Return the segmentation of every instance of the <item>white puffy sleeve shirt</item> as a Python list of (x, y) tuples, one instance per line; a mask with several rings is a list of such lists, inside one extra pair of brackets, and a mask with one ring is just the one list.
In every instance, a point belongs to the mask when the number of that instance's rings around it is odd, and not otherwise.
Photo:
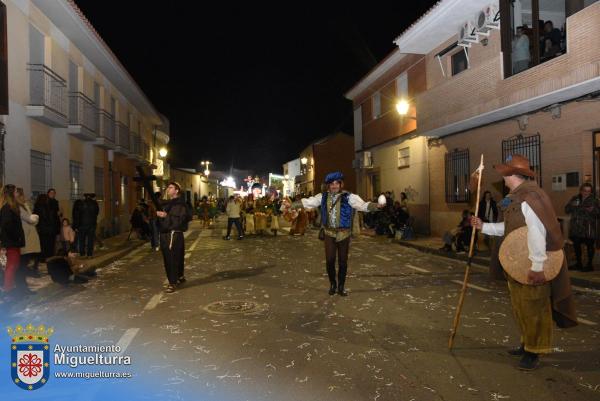
[[(377, 209), (376, 205), (369, 208), (370, 202), (365, 201), (359, 196), (355, 194), (350, 194), (348, 198), (348, 202), (351, 207), (358, 211), (365, 212), (371, 211)], [(301, 199), (302, 206), (307, 209), (311, 209), (316, 208), (321, 206), (322, 198), (322, 194), (320, 193), (312, 197), (306, 198)]]
[[(546, 229), (536, 214), (526, 202), (522, 202), (521, 207), (526, 223), (528, 230), (527, 240), (529, 252), (529, 259), (532, 263), (531, 270), (537, 272), (543, 271), (543, 262), (547, 259), (546, 250)], [(483, 223), (482, 232), (483, 234), (495, 236), (503, 236), (505, 227), (503, 222), (499, 223)]]

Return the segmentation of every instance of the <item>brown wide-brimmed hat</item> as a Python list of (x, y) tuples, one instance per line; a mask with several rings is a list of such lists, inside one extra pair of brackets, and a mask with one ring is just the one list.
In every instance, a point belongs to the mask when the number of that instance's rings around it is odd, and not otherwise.
[(536, 173), (531, 170), (529, 160), (525, 157), (521, 155), (516, 154), (514, 155), (509, 155), (506, 159), (504, 164), (496, 165), (493, 168), (497, 171), (503, 176), (520, 175), (530, 177), (535, 177)]

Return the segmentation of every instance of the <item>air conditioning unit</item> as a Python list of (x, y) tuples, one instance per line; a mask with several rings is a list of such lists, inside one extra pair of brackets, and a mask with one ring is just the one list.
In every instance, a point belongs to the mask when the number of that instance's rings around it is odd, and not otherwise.
[(363, 154), (363, 158), (362, 167), (365, 168), (372, 168), (373, 166), (372, 153), (369, 151), (365, 151)]
[(468, 47), (470, 47), (470, 43), (478, 43), (478, 38), (476, 29), (474, 25), (471, 21), (467, 21), (461, 26), (458, 37), (458, 45)]
[(479, 12), (477, 20), (477, 33), (485, 36), (489, 36), (489, 30), (494, 29), (500, 29), (500, 11), (496, 5), (489, 5), (484, 9)]

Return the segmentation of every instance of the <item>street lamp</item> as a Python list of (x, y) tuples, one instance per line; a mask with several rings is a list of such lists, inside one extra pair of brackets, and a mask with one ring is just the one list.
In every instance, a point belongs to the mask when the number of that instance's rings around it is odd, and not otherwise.
[(407, 100), (401, 99), (396, 104), (396, 110), (400, 116), (406, 116), (408, 113), (410, 106), (410, 105)]
[(305, 157), (304, 157), (300, 159), (301, 163), (301, 164), (306, 165), (308, 161), (309, 160)]
[(165, 147), (161, 147), (159, 150), (159, 155), (161, 158), (165, 158), (167, 156), (168, 152), (167, 148)]
[(209, 166), (212, 162), (208, 161), (202, 161), (201, 164), (203, 166), (205, 166), (204, 174), (208, 177), (210, 173)]

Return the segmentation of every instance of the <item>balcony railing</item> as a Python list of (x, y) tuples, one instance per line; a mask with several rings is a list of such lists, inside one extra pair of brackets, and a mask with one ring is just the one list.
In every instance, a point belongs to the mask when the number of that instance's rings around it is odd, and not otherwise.
[(130, 150), (130, 137), (129, 128), (121, 122), (116, 122), (116, 136), (117, 140), (116, 145), (120, 147), (121, 150), (128, 151)]
[(144, 140), (142, 143), (142, 150), (141, 155), (144, 161), (151, 163), (150, 156), (150, 147)]
[(41, 106), (50, 110), (62, 118), (66, 119), (68, 111), (67, 108), (67, 94), (66, 81), (59, 75), (43, 64), (28, 64), (28, 70), (30, 73), (30, 106)]
[(97, 111), (93, 101), (82, 93), (78, 92), (71, 92), (69, 95), (69, 125), (78, 125), (84, 127), (93, 132), (96, 132), (97, 118)]
[(130, 155), (131, 155), (136, 158), (139, 158), (141, 154), (141, 139), (139, 135), (134, 134), (130, 136), (130, 144), (129, 151)]
[(104, 110), (100, 109), (98, 112), (98, 122), (99, 126), (98, 133), (98, 137), (109, 141), (115, 144), (115, 125), (114, 120), (111, 114)]

